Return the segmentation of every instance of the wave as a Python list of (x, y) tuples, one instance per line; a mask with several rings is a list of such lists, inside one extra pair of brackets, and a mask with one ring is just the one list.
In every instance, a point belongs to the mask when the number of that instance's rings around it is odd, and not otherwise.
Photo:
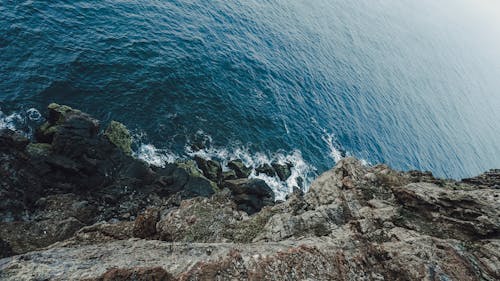
[(335, 135), (336, 134), (330, 133), (329, 133), (325, 130), (323, 130), (323, 134), (322, 138), (328, 146), (329, 152), (330, 157), (334, 160), (335, 163), (339, 162), (345, 155), (340, 149), (338, 149), (336, 144), (337, 142)]
[(32, 137), (35, 130), (37, 124), (44, 120), (41, 113), (37, 109), (33, 108), (28, 108), (28, 109), (15, 112), (8, 114), (4, 113), (0, 108), (0, 129), (8, 129), (16, 131), (30, 138)]
[[(166, 164), (181, 160), (191, 159), (196, 156), (206, 159), (215, 160), (221, 163), (223, 171), (229, 170), (228, 165), (230, 161), (239, 159), (248, 167), (252, 169), (249, 178), (255, 178), (264, 180), (271, 188), (275, 194), (276, 200), (285, 200), (286, 196), (292, 192), (295, 186), (306, 192), (310, 185), (317, 175), (317, 169), (312, 165), (305, 161), (300, 150), (295, 150), (288, 152), (279, 151), (274, 153), (252, 152), (247, 146), (237, 146), (217, 147), (212, 145), (212, 138), (201, 130), (196, 133), (194, 140), (187, 143), (182, 154), (177, 154), (170, 150), (160, 148), (148, 143), (138, 143), (137, 149), (134, 153), (134, 156), (154, 166), (164, 167)], [(276, 163), (283, 165), (288, 163), (292, 165), (290, 177), (284, 181), (280, 180), (278, 176), (270, 176), (263, 174), (257, 174), (256, 169), (260, 166), (266, 164), (270, 165)], [(193, 143), (199, 145), (195, 150)], [(137, 137), (139, 141), (143, 137)]]
[[(229, 145), (225, 147), (219, 147), (212, 145), (213, 141), (212, 137), (200, 130), (185, 144), (184, 151), (175, 152), (166, 148), (160, 148), (148, 142), (145, 133), (133, 133), (134, 149), (133, 156), (154, 166), (163, 167), (169, 163), (191, 159), (196, 156), (220, 162), (224, 171), (229, 170), (228, 163), (233, 160), (239, 159), (248, 167), (252, 169), (249, 178), (263, 179), (274, 191), (276, 200), (283, 200), (297, 187), (306, 192), (318, 173), (317, 168), (304, 159), (300, 150), (267, 152), (252, 152), (249, 147), (242, 145)], [(42, 114), (35, 108), (28, 109), (6, 114), (0, 110), (0, 129), (9, 129), (17, 131), (31, 138), (37, 125), (44, 121)], [(269, 176), (265, 174), (256, 172), (257, 168), (265, 164), (270, 165), (274, 163), (283, 165), (291, 164), (291, 175), (284, 181), (277, 176)], [(334, 134), (324, 131), (322, 138), (326, 143), (331, 157), (336, 163), (350, 153), (345, 153), (339, 148)]]

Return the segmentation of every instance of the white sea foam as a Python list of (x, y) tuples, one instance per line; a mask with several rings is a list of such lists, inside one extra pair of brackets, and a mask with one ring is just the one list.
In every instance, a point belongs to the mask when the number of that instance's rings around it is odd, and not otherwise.
[[(330, 157), (334, 160), (335, 163), (338, 163), (342, 158), (347, 157), (353, 156), (351, 152), (347, 151), (346, 151), (344, 156), (341, 151), (341, 150), (337, 148), (336, 143), (337, 145), (337, 141), (334, 133), (328, 133), (325, 129), (322, 138), (326, 143), (329, 149), (329, 153)], [(362, 165), (366, 166), (370, 166), (371, 164), (370, 162), (364, 159), (358, 157)]]
[[(203, 139), (208, 140), (203, 149), (194, 151), (189, 144), (185, 146), (185, 153), (191, 157), (198, 156), (207, 159), (218, 160), (222, 165), (224, 171), (229, 170), (227, 165), (229, 161), (239, 159), (248, 167), (253, 168), (249, 178), (256, 178), (264, 180), (271, 188), (274, 192), (277, 200), (284, 200), (287, 194), (291, 193), (294, 187), (301, 187), (306, 192), (309, 186), (316, 176), (316, 168), (304, 160), (300, 151), (296, 150), (288, 153), (278, 152), (268, 154), (261, 152), (252, 153), (249, 148), (244, 146), (216, 147), (210, 145), (211, 139), (209, 135)], [(257, 174), (255, 169), (264, 164), (272, 165), (271, 163), (275, 163), (284, 164), (289, 163), (293, 165), (291, 169), (291, 175), (286, 181), (282, 181), (276, 176), (272, 177), (264, 174)], [(204, 134), (201, 130), (198, 134)], [(302, 184), (298, 183), (302, 180)]]
[(0, 113), (0, 129), (8, 129), (15, 130), (16, 128), (16, 123), (18, 123), (22, 121), (22, 118), (20, 114), (18, 113), (14, 113), (9, 115), (5, 115), (1, 110)]
[(8, 129), (17, 131), (29, 137), (31, 137), (34, 130), (33, 127), (33, 122), (37, 122), (42, 120), (43, 118), (41, 114), (37, 109), (33, 108), (28, 108), (30, 109), (14, 112), (8, 115), (4, 113), (4, 112), (0, 110), (0, 129)]
[(174, 153), (166, 149), (159, 149), (151, 144), (141, 144), (136, 152), (134, 152), (134, 156), (139, 159), (144, 161), (152, 165), (160, 167), (165, 167), (166, 164), (175, 162), (180, 157)]
[(333, 133), (329, 133), (325, 130), (324, 129), (324, 134), (322, 137), (322, 138), (326, 143), (329, 149), (329, 152), (331, 157), (334, 161), (336, 163), (340, 161), (343, 158), (342, 155), (341, 151), (336, 147), (336, 139), (334, 134)]

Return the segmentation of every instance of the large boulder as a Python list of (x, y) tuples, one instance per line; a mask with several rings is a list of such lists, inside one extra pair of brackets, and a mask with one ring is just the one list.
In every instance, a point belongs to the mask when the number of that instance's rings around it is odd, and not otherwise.
[(132, 143), (132, 138), (129, 131), (122, 123), (115, 121), (111, 121), (104, 133), (104, 134), (108, 139), (109, 141), (119, 148), (128, 155), (131, 155), (132, 151), (131, 147)]
[(271, 188), (267, 185), (265, 181), (258, 179), (237, 179), (235, 180), (229, 180), (224, 182), (224, 187), (229, 189), (231, 192), (233, 200), (237, 204), (239, 209), (244, 211), (249, 214), (253, 214), (261, 210), (265, 206), (273, 206), (275, 199), (275, 195)]
[(276, 172), (272, 166), (268, 164), (263, 164), (259, 166), (256, 169), (257, 174), (265, 174), (268, 176), (272, 177), (276, 175)]
[(199, 156), (195, 156), (194, 160), (197, 164), (198, 168), (202, 171), (204, 176), (211, 180), (211, 181), (218, 182), (221, 180), (222, 176), (222, 168), (220, 163), (216, 161), (208, 159), (205, 159)]
[(280, 180), (285, 181), (291, 176), (291, 167), (293, 167), (292, 164), (288, 163), (284, 164), (274, 163), (272, 163), (272, 166), (276, 172), (276, 173), (280, 179)]
[(215, 193), (218, 189), (217, 184), (214, 182), (206, 178), (198, 169), (196, 163), (191, 160), (186, 161), (181, 161), (167, 165), (163, 168), (156, 169), (156, 172), (159, 176), (155, 183), (158, 187), (157, 189), (159, 193), (165, 196), (180, 192), (182, 193), (182, 197), (186, 198), (198, 196), (209, 196)]
[(252, 170), (248, 167), (244, 165), (244, 164), (241, 160), (237, 159), (239, 160), (233, 160), (228, 162), (228, 167), (235, 172), (237, 177), (240, 178), (246, 178), (250, 175)]
[(17, 220), (22, 218), (26, 209), (32, 208), (34, 204), (44, 191), (41, 180), (36, 173), (36, 168), (25, 151), (28, 141), (25, 137), (15, 132), (8, 129), (0, 130), (0, 222)]

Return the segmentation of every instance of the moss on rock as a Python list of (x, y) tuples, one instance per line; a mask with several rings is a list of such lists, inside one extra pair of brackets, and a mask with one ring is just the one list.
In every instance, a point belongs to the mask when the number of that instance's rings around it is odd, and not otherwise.
[(79, 110), (74, 109), (66, 105), (60, 105), (56, 103), (52, 103), (48, 105), (49, 115), (49, 122), (52, 124), (58, 124), (64, 122), (68, 116), (68, 115), (73, 114), (81, 114), (83, 113)]
[(30, 155), (36, 157), (41, 157), (48, 156), (50, 153), (52, 149), (52, 147), (50, 144), (44, 143), (29, 143), (26, 148), (26, 152)]
[(109, 141), (129, 155), (132, 153), (131, 145), (132, 143), (132, 139), (129, 131), (126, 126), (119, 122), (115, 121), (111, 121), (104, 134), (108, 139)]

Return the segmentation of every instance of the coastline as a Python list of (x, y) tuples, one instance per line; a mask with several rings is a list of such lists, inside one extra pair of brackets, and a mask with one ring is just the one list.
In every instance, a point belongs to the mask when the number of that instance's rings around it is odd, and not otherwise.
[[(458, 181), (434, 178), (431, 173), (414, 171), (400, 172), (383, 165), (368, 166), (353, 158), (344, 158), (331, 170), (320, 175), (305, 194), (299, 185), (283, 200), (276, 200), (274, 192), (263, 180), (249, 177), (251, 172), (242, 161), (234, 160), (223, 170), (221, 163), (194, 155), (192, 160), (171, 163), (161, 167), (152, 166), (132, 156), (130, 132), (122, 124), (114, 121), (106, 128), (101, 128), (99, 121), (83, 112), (63, 105), (50, 104), (46, 122), (35, 133), (35, 143), (9, 129), (0, 131), (1, 174), (3, 178), (0, 196), (0, 250), (4, 259), (0, 260), (0, 278), (7, 280), (29, 280), (31, 274), (51, 280), (79, 279), (98, 280), (124, 280), (121, 276), (157, 277), (161, 280), (196, 280), (204, 276), (255, 280), (270, 279), (282, 280), (311, 278), (321, 280), (349, 280), (362, 278), (369, 274), (369, 279), (393, 279), (399, 275), (411, 280), (449, 278), (456, 280), (494, 280), (500, 277), (500, 198), (500, 170), (492, 170), (477, 177)], [(278, 176), (282, 181), (290, 178), (292, 166), (282, 162), (260, 167), (261, 174)], [(162, 256), (163, 251), (180, 261), (176, 262)], [(108, 256), (102, 263), (94, 259), (95, 255)], [(77, 264), (88, 264), (80, 269)]]

